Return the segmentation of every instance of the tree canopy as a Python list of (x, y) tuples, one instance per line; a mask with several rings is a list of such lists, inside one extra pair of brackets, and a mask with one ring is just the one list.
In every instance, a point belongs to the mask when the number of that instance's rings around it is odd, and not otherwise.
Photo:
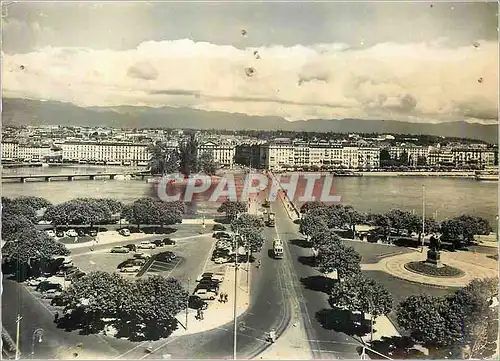
[(150, 197), (145, 197), (137, 200), (130, 204), (126, 205), (123, 209), (122, 215), (131, 223), (139, 225), (144, 224), (155, 224), (168, 225), (182, 222), (182, 212), (184, 208), (180, 209), (178, 202), (166, 202)]
[(325, 273), (330, 273), (336, 270), (339, 279), (343, 279), (360, 273), (361, 271), (360, 265), (361, 257), (357, 251), (353, 248), (345, 245), (340, 242), (338, 243), (329, 243), (321, 244), (318, 250), (317, 262), (320, 272)]
[(306, 215), (301, 219), (300, 224), (300, 232), (306, 236), (313, 238), (316, 234), (325, 232), (328, 228), (324, 218), (316, 215)]
[(217, 212), (221, 213), (225, 213), (227, 218), (231, 221), (236, 218), (236, 217), (238, 213), (242, 213), (247, 211), (247, 207), (246, 203), (239, 201), (226, 201), (221, 204), (217, 210)]

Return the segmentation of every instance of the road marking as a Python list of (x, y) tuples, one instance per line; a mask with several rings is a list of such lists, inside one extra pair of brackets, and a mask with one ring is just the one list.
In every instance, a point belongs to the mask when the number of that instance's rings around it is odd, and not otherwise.
[(202, 274), (206, 272), (205, 271), (209, 261), (210, 261), (213, 251), (213, 249), (216, 243), (216, 242), (215, 238), (212, 243), (211, 247), (209, 251), (203, 268), (202, 273)]
[(115, 358), (116, 359), (118, 359), (124, 356), (125, 355), (126, 355), (140, 347), (143, 346), (143, 345), (148, 343), (150, 341), (143, 341), (143, 342), (139, 344), (125, 352)]
[(153, 349), (151, 353), (147, 354), (140, 358), (140, 359), (144, 359), (149, 356), (151, 355), (160, 349), (164, 347), (171, 342), (175, 341), (177, 338), (178, 337), (171, 338), (173, 339), (168, 340), (161, 345), (155, 349)]
[(167, 275), (166, 277), (169, 277), (171, 274), (176, 268), (179, 264), (180, 264), (181, 260), (180, 258), (174, 267), (173, 267)]

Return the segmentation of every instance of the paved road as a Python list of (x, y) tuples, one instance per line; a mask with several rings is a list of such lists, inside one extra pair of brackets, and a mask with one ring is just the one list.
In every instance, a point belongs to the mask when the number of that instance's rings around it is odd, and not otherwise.
[(20, 339), (19, 343), (22, 354), (20, 358), (29, 358), (32, 351), (33, 332), (38, 328), (43, 328), (44, 334), (41, 343), (36, 343), (35, 348), (35, 358), (46, 359), (54, 358), (54, 357), (60, 349), (71, 347), (75, 349), (78, 343), (83, 343), (84, 348), (90, 348), (102, 358), (113, 358), (117, 355), (131, 348), (130, 343), (126, 341), (100, 337), (96, 335), (82, 336), (75, 332), (70, 333), (57, 328), (54, 322), (54, 314), (55, 308), (53, 308), (43, 301), (36, 299), (32, 293), (22, 284), (4, 278), (3, 283), (2, 308), (2, 323), (15, 342), (16, 328), (16, 319), (18, 313), (23, 317), (20, 323)]

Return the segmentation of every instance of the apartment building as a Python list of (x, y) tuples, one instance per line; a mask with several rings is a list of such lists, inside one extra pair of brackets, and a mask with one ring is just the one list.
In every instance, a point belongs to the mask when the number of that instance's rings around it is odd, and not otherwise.
[(431, 149), (433, 150), (429, 150), (427, 158), (427, 165), (432, 166), (455, 166), (454, 157), (453, 152), (449, 149)]
[[(295, 165), (295, 157), (294, 146), (292, 142), (289, 138), (276, 138), (274, 141), (262, 146), (267, 154), (266, 161), (266, 169), (274, 169), (278, 170), (290, 167)], [(305, 154), (300, 154), (301, 158), (306, 159), (305, 149), (303, 149)]]
[(365, 169), (375, 169), (380, 167), (380, 149), (375, 147), (360, 147), (358, 150), (358, 168)]
[(43, 161), (45, 158), (54, 155), (50, 145), (42, 144), (20, 144), (17, 142), (2, 142), (1, 153), (1, 159), (4, 160), (32, 161)]
[(391, 159), (400, 159), (403, 154), (406, 154), (406, 158), (405, 161), (411, 166), (416, 166), (419, 164), (419, 160), (425, 164), (429, 151), (428, 147), (418, 146), (398, 146), (396, 147), (392, 147), (388, 148)]
[(11, 160), (19, 158), (19, 146), (18, 142), (2, 142), (1, 147), (1, 159), (4, 160)]
[(215, 163), (223, 167), (229, 168), (233, 168), (236, 151), (236, 146), (230, 143), (218, 143), (210, 141), (200, 144), (198, 148), (199, 153), (207, 152), (212, 154)]
[(489, 166), (494, 166), (496, 158), (495, 154), (495, 150), (491, 149), (477, 148), (453, 148), (452, 151), (454, 163), (456, 167), (465, 168), (471, 167), (474, 168), (481, 168)]
[(148, 150), (148, 144), (131, 143), (93, 142), (88, 142), (68, 141), (57, 145), (61, 148), (63, 161), (71, 162), (90, 163), (107, 163), (111, 162), (126, 165), (146, 165), (150, 158), (150, 154)]

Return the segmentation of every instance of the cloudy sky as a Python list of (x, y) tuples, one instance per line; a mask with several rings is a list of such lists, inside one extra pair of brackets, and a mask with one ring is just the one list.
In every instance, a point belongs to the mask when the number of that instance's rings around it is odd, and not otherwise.
[(463, 119), (487, 123), (498, 122), (498, 4), (482, 2), (456, 3), (404, 2), (327, 3), (307, 2), (117, 3), (13, 3), (2, 6), (3, 61), (2, 82), (4, 96), (71, 102), (79, 106), (113, 106), (126, 105), (186, 107), (261, 115), (276, 115), (291, 120), (318, 118), (369, 118), (432, 122)]

